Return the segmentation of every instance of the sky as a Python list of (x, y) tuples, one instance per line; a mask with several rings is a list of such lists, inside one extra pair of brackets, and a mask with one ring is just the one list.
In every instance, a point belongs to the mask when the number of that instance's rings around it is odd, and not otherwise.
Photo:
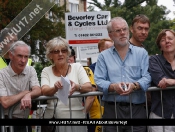
[[(158, 0), (158, 5), (163, 5), (166, 6), (168, 10), (172, 11), (167, 15), (167, 18), (169, 18), (169, 19), (174, 19), (175, 18), (175, 15), (173, 14), (173, 10), (175, 12), (175, 2), (173, 2), (173, 0)], [(104, 0), (98, 0), (99, 2), (104, 3)], [(90, 2), (91, 0), (87, 0), (87, 2)], [(175, 0), (174, 1), (175, 1)]]

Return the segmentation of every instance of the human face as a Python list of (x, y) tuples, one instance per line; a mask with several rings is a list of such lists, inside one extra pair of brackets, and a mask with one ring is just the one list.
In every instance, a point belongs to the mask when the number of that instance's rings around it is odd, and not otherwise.
[(8, 51), (10, 50), (10, 46), (19, 39), (16, 37), (18, 36), (14, 35), (12, 37), (8, 35), (9, 36), (6, 36), (4, 41), (5, 43), (5, 39), (7, 43), (2, 45), (4, 46), (4, 47), (2, 55), (4, 58), (9, 59), (9, 52)]
[(66, 47), (62, 46), (60, 47), (58, 47), (51, 51), (50, 52), (50, 59), (52, 59), (54, 64), (65, 64), (67, 62), (68, 56), (68, 49)]
[(105, 41), (105, 45), (102, 47), (100, 47), (99, 51), (101, 52), (111, 47), (112, 45), (113, 47), (113, 43), (109, 41)]
[(15, 73), (19, 74), (20, 73), (23, 71), (28, 61), (29, 55), (29, 53), (30, 55), (29, 50), (27, 46), (17, 46), (14, 50), (14, 51), (13, 53), (9, 52), (9, 56), (11, 61), (10, 65), (11, 63), (11, 66)]
[(113, 42), (107, 41), (105, 41), (105, 49), (107, 49), (113, 46), (114, 45)]
[(75, 59), (73, 58), (76, 56), (69, 56), (68, 62), (71, 63), (75, 63)]
[(146, 39), (148, 37), (149, 29), (149, 25), (150, 24), (146, 23), (137, 22), (135, 23), (134, 24), (130, 29), (130, 30), (132, 34), (133, 40), (134, 38), (136, 42), (143, 43)]
[(163, 51), (163, 53), (172, 53), (170, 52), (174, 53), (175, 51), (175, 38), (174, 34), (169, 31), (166, 31), (166, 35), (161, 38), (160, 43), (161, 51)]
[(127, 45), (128, 44), (129, 36), (129, 30), (127, 25), (125, 21), (120, 20), (118, 21), (113, 21), (112, 23), (112, 27), (110, 28), (114, 29), (109, 33), (109, 37), (114, 41), (114, 45), (122, 46), (122, 47)]

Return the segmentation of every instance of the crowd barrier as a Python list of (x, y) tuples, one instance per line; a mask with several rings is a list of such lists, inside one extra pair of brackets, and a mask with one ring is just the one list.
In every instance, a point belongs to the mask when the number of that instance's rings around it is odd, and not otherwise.
[[(31, 100), (34, 101), (38, 101), (38, 105), (40, 106), (40, 101), (44, 101), (56, 99), (58, 103), (58, 97), (56, 96), (41, 96), (39, 97)], [(19, 102), (15, 104), (9, 108), (8, 114), (8, 118), (11, 119), (12, 119), (12, 117), (14, 109), (20, 102)], [(0, 105), (0, 115), (1, 119), (5, 119), (4, 112), (4, 110), (1, 104)], [(6, 126), (1, 126), (1, 132), (6, 132)], [(10, 131), (10, 132), (14, 132), (14, 130), (13, 126), (8, 126)], [(39, 118), (41, 118), (41, 112), (39, 112)], [(27, 125), (26, 127), (26, 132), (28, 132)], [(56, 108), (56, 105), (58, 104), (54, 104), (54, 108)], [(28, 114), (27, 116), (24, 118), (28, 118)]]
[[(70, 117), (72, 120), (71, 105), (71, 98), (82, 97), (84, 98), (88, 96), (98, 96), (99, 98), (100, 104), (102, 104), (101, 97), (99, 97), (103, 95), (103, 93), (98, 91), (92, 91), (94, 92), (82, 93), (84, 94), (77, 93), (70, 96), (69, 97), (69, 103), (70, 113)], [(146, 105), (147, 119), (148, 117), (148, 109), (147, 94), (146, 94), (147, 92), (156, 91), (160, 91), (161, 97), (162, 113), (162, 118), (164, 118), (163, 111), (163, 106), (162, 95), (162, 91), (171, 89), (175, 89), (175, 87), (168, 87), (164, 89), (159, 88), (155, 87), (149, 87), (147, 91), (146, 93), (145, 91), (146, 102), (145, 107)], [(43, 101), (48, 100), (57, 99), (57, 100), (59, 99), (55, 96), (49, 97), (51, 96), (41, 96), (37, 98), (32, 100), (33, 101), (37, 101), (39, 102), (45, 100)], [(12, 116), (14, 108), (16, 107), (18, 103), (16, 104), (11, 107), (10, 107), (8, 115), (11, 120), (12, 118)], [(5, 119), (4, 112), (2, 105), (0, 103), (0, 117), (1, 119)], [(132, 118), (132, 111), (131, 107), (132, 109), (131, 98), (133, 97), (130, 97), (130, 104), (131, 120)], [(6, 132), (5, 130), (5, 126), (1, 126), (1, 132)], [(13, 132), (13, 126), (10, 127), (10, 132)], [(117, 119), (117, 112), (115, 108), (116, 116)], [(40, 113), (39, 116), (40, 119), (42, 115), (40, 115), (41, 114), (43, 113)], [(117, 94), (115, 93), (108, 93), (111, 94)], [(118, 132), (118, 125), (117, 127), (117, 132)], [(56, 107), (57, 103), (56, 105), (55, 103), (55, 109)], [(101, 114), (102, 116), (102, 111)]]

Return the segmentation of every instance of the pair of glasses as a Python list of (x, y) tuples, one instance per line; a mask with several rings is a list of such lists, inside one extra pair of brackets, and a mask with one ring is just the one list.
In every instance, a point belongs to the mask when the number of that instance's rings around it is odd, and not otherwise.
[(63, 53), (67, 53), (69, 51), (67, 49), (64, 49), (60, 50), (54, 50), (49, 52), (55, 54), (60, 54), (60, 52)]
[(125, 28), (117, 29), (113, 31), (110, 32), (115, 32), (119, 34), (123, 31), (125, 34), (128, 30), (128, 28), (126, 26)]

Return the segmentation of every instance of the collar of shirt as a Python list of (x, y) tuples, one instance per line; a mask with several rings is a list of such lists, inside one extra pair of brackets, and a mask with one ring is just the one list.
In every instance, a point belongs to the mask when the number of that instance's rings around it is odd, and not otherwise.
[[(167, 61), (162, 54), (158, 55), (159, 58), (161, 58), (160, 60), (164, 65)], [(169, 63), (169, 62), (168, 61), (168, 63)]]
[[(14, 72), (10, 64), (7, 66), (9, 73), (9, 74), (11, 77), (14, 76), (18, 75), (18, 74)], [(19, 74), (21, 75), (26, 75), (27, 74), (26, 70), (26, 66), (25, 68), (22, 72), (22, 73)]]
[[(132, 55), (133, 51), (134, 53), (133, 48), (134, 46), (133, 45), (129, 43), (129, 51)], [(116, 50), (115, 46), (112, 46), (111, 48), (114, 54), (114, 52), (117, 52), (117, 48)]]

